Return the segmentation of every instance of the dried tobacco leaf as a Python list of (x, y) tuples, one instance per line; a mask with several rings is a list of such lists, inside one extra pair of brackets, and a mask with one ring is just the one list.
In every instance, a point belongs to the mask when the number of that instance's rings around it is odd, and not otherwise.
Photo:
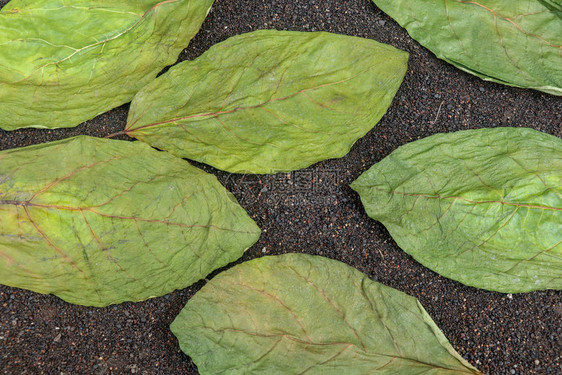
[(387, 110), (405, 74), (408, 54), (372, 40), (333, 34), (263, 30), (233, 37), (212, 47), (204, 54), (195, 60), (180, 63), (141, 90), (133, 100), (125, 133), (140, 140), (179, 156), (202, 162), (230, 172), (269, 173), (299, 169), (325, 159), (344, 156), (356, 140), (361, 137), (375, 125)]
[(214, 177), (167, 153), (159, 152), (142, 143), (108, 140), (82, 136), (56, 142), (0, 152), (0, 283), (44, 293), (52, 293), (71, 303), (100, 306), (127, 301), (138, 301), (165, 294), (192, 284), (212, 271), (237, 259), (258, 239), (260, 231), (230, 193), (225, 190)]
[(261, 258), (238, 265), (218, 275), (208, 283), (190, 300), (170, 327), (178, 338), (182, 350), (192, 357), (201, 374), (319, 374), (323, 375), (360, 374), (431, 374), (436, 375), (481, 374), (457, 353), (416, 299), (394, 289), (372, 281), (364, 274), (340, 262), (321, 257), (302, 254), (288, 254)]
[(97, 0), (13, 0), (0, 10), (0, 117), (0, 129), (11, 130), (26, 127), (53, 128), (72, 127), (97, 115), (131, 100), (137, 91), (155, 78), (159, 70), (175, 62), (179, 54), (199, 29), (214, 0), (139, 0), (133, 1)]
[(464, 131), (436, 135), (402, 146), (360, 176), (351, 186), (359, 194), (369, 216), (383, 223), (399, 246), (422, 264), (442, 275), (471, 286), (508, 293), (525, 292), (543, 289), (562, 289), (562, 140), (550, 135), (523, 128), (496, 128)]
[(433, 52), (437, 57), (446, 61), (460, 69), (486, 80), (519, 87), (536, 89), (555, 95), (562, 95), (562, 2), (558, 0), (482, 0), (478, 1), (466, 0), (373, 0), (378, 7), (393, 18), (408, 31), (413, 38)]

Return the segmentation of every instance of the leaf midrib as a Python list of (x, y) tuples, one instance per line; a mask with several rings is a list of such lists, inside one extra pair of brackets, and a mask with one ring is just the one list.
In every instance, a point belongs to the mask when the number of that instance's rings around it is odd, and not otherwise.
[[(145, 112), (131, 124), (126, 126), (124, 133), (130, 135), (139, 130), (170, 124), (174, 125), (178, 122), (195, 118), (203, 118), (207, 117), (212, 118), (217, 118), (222, 115), (229, 114), (241, 111), (261, 108), (271, 103), (280, 102), (291, 99), (296, 96), (307, 92), (348, 82), (375, 68), (375, 66), (368, 67), (369, 68), (359, 72), (353, 76), (333, 82), (329, 82), (311, 87), (305, 87), (285, 96), (277, 98), (273, 98), (279, 88), (279, 83), (271, 95), (270, 99), (258, 104), (250, 106), (242, 106), (227, 110), (221, 109), (212, 112), (198, 113), (181, 117), (177, 117), (153, 123), (143, 125), (133, 128), (137, 122), (141, 120), (145, 114)], [(280, 79), (284, 79), (282, 75)]]
[(485, 200), (483, 201), (471, 200), (467, 198), (459, 196), (452, 196), (430, 195), (419, 193), (410, 193), (384, 189), (371, 186), (372, 187), (368, 187), (382, 192), (405, 196), (419, 197), (427, 199), (432, 199), (443, 200), (450, 199), (463, 201), (472, 204), (476, 205), (481, 204), (500, 204), (504, 205), (524, 208), (537, 209), (547, 210), (552, 211), (562, 211), (562, 207), (555, 207), (544, 205), (539, 205), (520, 203), (511, 202), (500, 200)]
[(241, 231), (210, 224), (206, 225), (200, 224), (188, 224), (156, 219), (152, 219), (132, 216), (113, 215), (100, 212), (94, 209), (94, 207), (76, 207), (60, 205), (47, 204), (33, 203), (28, 201), (8, 200), (0, 200), (0, 205), (17, 206), (26, 208), (29, 207), (38, 208), (82, 212), (91, 212), (102, 217), (124, 220), (128, 220), (152, 223), (156, 223), (185, 228), (204, 228), (228, 231), (230, 232), (251, 234), (256, 232)]

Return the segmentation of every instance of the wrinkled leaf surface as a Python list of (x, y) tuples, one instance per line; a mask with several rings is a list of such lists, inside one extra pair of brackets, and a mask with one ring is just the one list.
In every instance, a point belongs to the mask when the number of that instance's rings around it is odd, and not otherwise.
[(382, 222), (400, 247), (424, 265), (442, 275), (475, 287), (509, 293), (524, 292), (541, 289), (562, 289), (562, 141), (555, 137), (529, 129), (517, 128), (498, 128), (465, 131), (436, 135), (402, 146), (363, 174), (350, 186), (359, 193), (369, 216)]
[(225, 190), (214, 177), (169, 154), (156, 151), (139, 142), (113, 141), (82, 136), (57, 142), (0, 152), (0, 283), (44, 293), (52, 293), (71, 303), (99, 306), (126, 301), (137, 301), (164, 294), (189, 285), (241, 256), (258, 238), (260, 231), (230, 193)]
[(335, 374), (412, 374), (480, 374), (456, 352), (416, 299), (396, 290), (370, 280), (366, 275), (340, 262), (321, 257), (302, 254), (288, 254), (257, 259), (237, 266), (216, 276), (193, 297), (172, 324), (171, 329), (178, 338), (183, 351), (190, 355), (202, 374)]
[(127, 1), (103, 0), (13, 0), (0, 10), (0, 115), (0, 128), (11, 130), (23, 127), (57, 128), (62, 127), (72, 127), (110, 109), (130, 101), (137, 91), (152, 80), (161, 69), (175, 62), (179, 54), (198, 30), (214, 0), (143, 0)]
[(373, 0), (376, 5), (405, 28), (413, 38), (433, 52), (438, 57), (469, 73), (473, 74), (483, 79), (509, 85), (535, 89), (556, 95), (562, 95), (562, 2), (558, 0), (481, 0), (477, 1), (465, 0)]
[(407, 53), (371, 40), (327, 33), (311, 33), (264, 30), (233, 37), (214, 46), (196, 60), (182, 62), (141, 90), (135, 97), (131, 106), (126, 133), (158, 148), (232, 172), (271, 173), (303, 168), (321, 160), (345, 155), (354, 142), (374, 126), (386, 111), (404, 76), (407, 63)]

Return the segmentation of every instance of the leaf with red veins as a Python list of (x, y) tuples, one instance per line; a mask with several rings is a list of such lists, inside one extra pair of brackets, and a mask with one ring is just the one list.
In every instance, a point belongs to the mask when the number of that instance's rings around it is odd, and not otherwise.
[(230, 193), (226, 191), (214, 177), (169, 154), (156, 151), (143, 143), (118, 141), (82, 136), (61, 141), (0, 152), (0, 284), (54, 294), (71, 303), (100, 306), (127, 301), (139, 301), (186, 287), (240, 257), (259, 237), (260, 231)]
[(383, 223), (400, 247), (425, 266), (444, 276), (475, 287), (508, 293), (526, 292), (544, 289), (562, 289), (562, 141), (554, 136), (523, 128), (496, 128), (465, 131), (436, 135), (402, 146), (360, 176), (351, 186), (359, 194), (369, 216)]
[(317, 256), (302, 254), (287, 254), (278, 256), (267, 256), (238, 265), (216, 276), (193, 296), (172, 324), (171, 329), (178, 339), (182, 350), (191, 357), (202, 374), (308, 374), (329, 375), (352, 374), (455, 375), (482, 374), (457, 353), (417, 300), (401, 292), (370, 280), (366, 275), (340, 262)]
[(373, 128), (389, 107), (406, 71), (408, 54), (393, 47), (368, 39), (325, 33), (312, 33), (266, 30), (262, 30), (233, 37), (212, 47), (197, 59), (180, 63), (139, 91), (132, 102), (125, 133), (157, 148), (168, 151), (178, 156), (209, 164), (220, 169), (237, 173), (272, 173), (299, 169), (328, 158), (342, 157), (349, 151), (354, 142)]

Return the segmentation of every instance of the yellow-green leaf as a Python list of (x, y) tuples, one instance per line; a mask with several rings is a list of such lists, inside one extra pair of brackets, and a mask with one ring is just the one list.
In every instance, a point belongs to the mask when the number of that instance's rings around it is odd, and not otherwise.
[(167, 153), (159, 152), (142, 143), (108, 140), (82, 136), (56, 142), (0, 152), (0, 283), (44, 293), (52, 293), (71, 303), (100, 306), (127, 301), (138, 301), (165, 294), (192, 284), (214, 270), (235, 260), (258, 239), (260, 231), (230, 193), (226, 191), (214, 177)]
[(133, 100), (125, 132), (131, 136), (179, 156), (202, 162), (230, 172), (271, 173), (301, 169), (324, 159), (344, 156), (355, 141), (372, 128), (385, 113), (401, 83), (407, 67), (407, 53), (372, 40), (335, 34), (263, 30), (233, 37), (212, 47), (204, 54), (195, 60), (180, 63), (141, 90)]
[(106, 0), (13, 0), (0, 10), (0, 128), (10, 130), (25, 127), (53, 128), (72, 127), (97, 115), (131, 100), (137, 91), (155, 78), (159, 71), (175, 62), (179, 54), (199, 29), (214, 0), (142, 0), (128, 1)]
[(182, 350), (191, 356), (201, 374), (279, 374), (358, 375), (362, 374), (411, 375), (427, 374), (442, 375), (481, 374), (455, 351), (424, 309), (416, 299), (394, 289), (372, 281), (364, 274), (340, 262), (321, 257), (302, 254), (288, 254), (257, 259), (236, 266), (216, 276), (193, 297), (172, 324), (171, 329), (178, 338)]

